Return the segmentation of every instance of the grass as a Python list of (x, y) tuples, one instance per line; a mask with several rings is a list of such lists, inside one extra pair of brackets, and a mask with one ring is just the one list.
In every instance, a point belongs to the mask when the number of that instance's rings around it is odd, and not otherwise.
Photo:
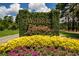
[(75, 38), (79, 39), (79, 34), (66, 32), (62, 31), (60, 31), (60, 35), (61, 34), (67, 37)]
[(6, 36), (16, 34), (20, 33), (19, 32), (18, 28), (17, 30), (8, 30), (0, 31), (0, 37)]
[[(0, 37), (6, 36), (16, 34), (20, 33), (19, 32), (18, 28), (17, 30), (8, 30), (0, 31)], [(65, 35), (63, 36), (74, 38), (78, 38), (79, 40), (79, 34), (73, 33), (62, 31), (60, 31), (60, 34)]]

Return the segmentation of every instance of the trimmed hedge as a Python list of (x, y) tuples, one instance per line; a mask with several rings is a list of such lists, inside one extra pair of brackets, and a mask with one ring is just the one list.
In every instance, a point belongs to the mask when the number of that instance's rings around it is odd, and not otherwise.
[[(35, 35), (35, 34), (43, 34), (43, 35), (46, 35), (47, 34), (47, 35), (50, 35), (51, 34), (51, 35), (59, 35), (59, 12), (57, 10), (51, 10), (50, 12), (46, 12), (45, 14), (44, 12), (30, 12), (28, 10), (20, 10), (18, 15), (17, 15), (16, 20), (19, 25), (19, 34), (20, 34), (20, 36), (24, 36), (24, 35)], [(36, 28), (38, 28), (37, 30), (40, 29), (39, 31), (31, 31), (32, 29), (30, 31), (28, 29), (29, 28), (29, 25), (32, 25), (31, 28), (32, 26), (36, 26)], [(43, 26), (44, 27), (45, 26), (46, 27), (46, 26), (52, 30), (50, 32), (47, 30), (47, 31), (43, 31), (39, 28), (38, 27)], [(29, 31), (29, 32), (28, 31)], [(48, 32), (47, 32), (48, 31)]]
[(59, 35), (59, 26), (60, 28), (59, 23), (59, 11), (53, 10), (51, 11), (52, 15), (51, 18), (51, 22), (52, 26), (51, 24), (53, 31), (54, 36), (55, 35)]

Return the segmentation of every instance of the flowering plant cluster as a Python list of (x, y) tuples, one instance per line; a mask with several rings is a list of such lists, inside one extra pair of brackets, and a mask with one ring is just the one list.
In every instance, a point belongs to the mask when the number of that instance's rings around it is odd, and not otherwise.
[[(13, 55), (10, 52), (13, 52), (14, 53), (13, 51), (15, 48), (17, 48), (17, 47), (29, 47), (34, 49), (31, 49), (31, 50), (34, 50), (30, 52), (30, 53), (28, 52), (30, 54), (31, 53), (32, 54), (33, 51), (36, 55), (39, 55), (39, 52), (35, 50), (38, 47), (38, 48), (40, 47), (42, 49), (44, 50), (47, 49), (47, 48), (44, 49), (44, 47), (53, 47), (53, 48), (51, 48), (52, 49), (55, 48), (55, 51), (57, 48), (58, 50), (66, 50), (66, 52), (74, 52), (74, 53), (79, 53), (79, 41), (75, 39), (67, 38), (66, 37), (61, 37), (61, 36), (33, 35), (33, 36), (24, 36), (24, 37), (16, 38), (16, 39), (9, 40), (9, 41), (0, 45), (0, 53), (7, 52), (7, 51), (11, 51), (9, 52), (10, 55)], [(30, 51), (30, 50), (28, 50), (27, 48), (21, 48)], [(50, 50), (51, 51), (50, 49), (47, 50), (46, 51)], [(19, 48), (17, 50), (19, 50)], [(22, 50), (24, 52), (24, 50)], [(59, 49), (59, 48), (61, 48)], [(39, 50), (39, 49), (38, 49)], [(54, 50), (53, 51), (54, 51)], [(43, 51), (44, 52), (44, 51)], [(27, 53), (27, 52), (26, 52)], [(24, 55), (25, 55), (25, 54)], [(42, 54), (43, 55), (43, 54)]]
[(10, 52), (7, 52), (8, 55), (13, 56), (36, 56), (40, 55), (40, 53), (31, 49), (30, 49), (26, 47), (18, 47), (14, 49), (9, 51)]

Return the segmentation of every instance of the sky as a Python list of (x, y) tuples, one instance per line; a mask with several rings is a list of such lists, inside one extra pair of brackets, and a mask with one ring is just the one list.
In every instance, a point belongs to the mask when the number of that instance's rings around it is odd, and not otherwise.
[(55, 3), (0, 3), (0, 17), (3, 17), (8, 15), (9, 16), (14, 16), (15, 17), (19, 11), (19, 10), (24, 9), (28, 9), (28, 11), (33, 12), (48, 12), (52, 9), (55, 9), (56, 5)]

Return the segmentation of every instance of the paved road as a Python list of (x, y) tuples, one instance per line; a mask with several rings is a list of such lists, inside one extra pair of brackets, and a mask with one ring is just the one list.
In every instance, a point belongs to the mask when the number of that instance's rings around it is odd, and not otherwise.
[(16, 35), (11, 35), (3, 37), (0, 38), (0, 43), (4, 43), (8, 41), (9, 40), (16, 38), (20, 37), (19, 36), (19, 34), (14, 34)]

